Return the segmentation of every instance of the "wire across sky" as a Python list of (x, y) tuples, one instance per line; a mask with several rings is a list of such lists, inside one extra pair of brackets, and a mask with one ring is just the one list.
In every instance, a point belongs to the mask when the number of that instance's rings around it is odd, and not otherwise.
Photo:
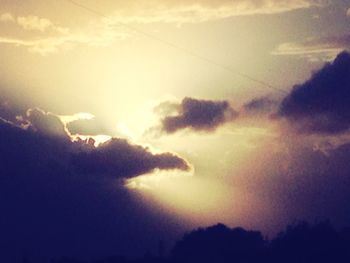
[[(190, 56), (197, 58), (197, 59), (205, 62), (232, 74), (234, 74), (246, 79), (252, 82), (259, 84), (260, 87), (280, 92), (285, 94), (288, 93), (284, 90), (274, 86), (267, 82), (259, 79), (250, 75), (235, 69), (229, 66), (221, 64), (213, 59), (207, 57), (203, 55), (199, 54), (192, 50), (156, 36), (138, 28), (122, 22), (120, 21), (115, 22), (119, 25), (155, 41), (159, 42), (178, 50)], [(100, 17), (109, 18), (106, 15), (92, 8), (73, 0), (64, 0), (76, 6)]]

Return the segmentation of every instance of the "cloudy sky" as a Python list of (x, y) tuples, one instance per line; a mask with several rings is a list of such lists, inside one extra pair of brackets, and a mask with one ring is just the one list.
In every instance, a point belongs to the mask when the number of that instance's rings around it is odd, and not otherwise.
[(0, 219), (0, 245), (6, 247), (5, 260), (28, 255), (35, 257), (58, 257), (64, 255), (93, 258), (119, 253), (133, 256), (156, 250), (159, 240), (165, 240), (170, 248), (172, 241), (189, 229), (221, 222), (228, 225), (259, 229), (269, 235), (274, 235), (289, 223), (301, 219), (314, 220), (328, 218), (339, 227), (350, 224), (350, 209), (345, 205), (350, 196), (346, 185), (350, 184), (350, 55), (346, 52), (350, 47), (350, 0), (160, 0), (101, 1), (83, 0), (0, 0), (0, 208), (3, 215)]

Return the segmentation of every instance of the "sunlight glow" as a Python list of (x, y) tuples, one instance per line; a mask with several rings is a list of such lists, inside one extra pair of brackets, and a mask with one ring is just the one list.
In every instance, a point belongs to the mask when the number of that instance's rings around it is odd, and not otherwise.
[(193, 176), (193, 168), (192, 170), (188, 172), (174, 171), (165, 171), (157, 170), (152, 173), (127, 180), (125, 185), (130, 189), (148, 189), (152, 190), (153, 189), (157, 189), (158, 187), (162, 187), (162, 183), (166, 182), (165, 181), (180, 177), (186, 177)]
[(96, 117), (93, 114), (85, 112), (81, 112), (71, 115), (60, 115), (58, 116), (60, 119), (65, 125), (74, 121), (81, 120), (90, 120)]
[(228, 223), (234, 212), (237, 217), (239, 210), (232, 210), (232, 208), (239, 199), (233, 200), (230, 194), (231, 189), (226, 185), (210, 178), (198, 175), (194, 176), (194, 172), (187, 173), (183, 172), (165, 172), (157, 171), (151, 174), (127, 180), (126, 185), (130, 190), (140, 194), (147, 205), (157, 207), (172, 214), (174, 213), (181, 218), (189, 221), (193, 223), (209, 224), (218, 220)]

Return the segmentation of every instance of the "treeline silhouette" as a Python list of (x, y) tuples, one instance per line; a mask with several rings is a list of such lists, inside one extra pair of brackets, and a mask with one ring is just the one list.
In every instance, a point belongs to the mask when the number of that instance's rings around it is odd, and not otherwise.
[[(226, 263), (230, 262), (247, 263), (253, 263), (257, 262), (268, 263), (335, 263), (350, 262), (350, 228), (345, 228), (340, 231), (335, 230), (328, 221), (311, 224), (304, 222), (299, 222), (289, 226), (272, 240), (266, 238), (258, 231), (248, 231), (242, 228), (229, 228), (223, 224), (219, 224), (206, 228), (200, 228), (184, 235), (182, 239), (178, 241), (170, 252), (168, 256), (164, 257), (160, 255), (157, 256), (147, 255), (140, 259), (134, 260), (129, 260), (121, 256), (117, 256), (95, 261), (89, 261), (89, 263), (197, 263)], [(82, 261), (71, 259), (63, 258), (58, 260), (52, 260), (51, 263), (87, 263), (86, 261)]]

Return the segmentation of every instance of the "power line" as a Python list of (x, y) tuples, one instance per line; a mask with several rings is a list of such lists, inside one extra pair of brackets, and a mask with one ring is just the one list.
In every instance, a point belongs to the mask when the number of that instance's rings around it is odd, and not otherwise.
[[(122, 26), (140, 34), (146, 37), (162, 43), (175, 49), (181, 50), (183, 52), (189, 55), (198, 59), (206, 62), (213, 65), (226, 71), (240, 76), (258, 84), (263, 87), (275, 90), (282, 93), (288, 93), (282, 89), (276, 87), (262, 80), (256, 78), (244, 73), (230, 67), (222, 64), (212, 59), (199, 54), (187, 48), (183, 47), (171, 42), (158, 37), (148, 33), (135, 27), (129, 25), (120, 21), (115, 22), (121, 26)], [(81, 4), (73, 0), (65, 0), (68, 2), (76, 6), (96, 15), (105, 18), (109, 17), (87, 6)]]

